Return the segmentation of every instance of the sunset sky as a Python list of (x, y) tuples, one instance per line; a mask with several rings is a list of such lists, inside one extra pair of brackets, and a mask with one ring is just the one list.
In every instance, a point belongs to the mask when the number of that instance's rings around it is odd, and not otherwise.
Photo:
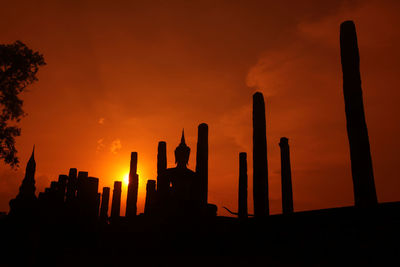
[[(0, 211), (9, 211), (8, 201), (17, 194), (30, 153), (35, 144), (37, 194), (72, 167), (100, 179), (100, 187), (113, 185), (113, 181), (122, 180), (129, 171), (130, 151), (138, 151), (139, 193), (139, 212), (143, 211), (146, 180), (156, 178), (157, 143), (162, 140), (167, 142), (168, 167), (174, 167), (173, 151), (180, 141), (180, 135), (183, 127), (191, 154), (188, 168), (195, 169), (197, 130), (198, 123), (206, 122), (209, 126), (209, 202), (218, 205), (218, 215), (227, 215), (222, 206), (237, 210), (239, 152), (247, 152), (249, 168), (249, 213), (253, 212), (252, 187), (252, 124), (251, 120), (252, 94), (257, 91), (263, 92), (266, 103), (270, 209), (272, 214), (281, 212), (281, 196), (279, 140), (282, 135), (288, 137), (291, 151), (294, 203), (295, 211), (353, 205), (353, 194), (345, 120), (339, 49), (339, 26), (342, 21), (350, 19), (356, 23), (360, 51), (362, 83), (367, 124), (369, 132), (377, 193), (379, 202), (400, 201), (399, 153), (400, 147), (400, 30), (399, 1), (197, 1), (54, 1), (6, 1), (0, 9), (0, 43), (10, 43), (19, 40), (43, 54), (47, 63), (38, 73), (39, 81), (23, 94), (24, 108), (28, 115), (21, 120), (22, 135), (16, 140), (21, 164), (17, 171), (0, 163)], [(125, 214), (126, 183), (123, 189), (121, 212)]]

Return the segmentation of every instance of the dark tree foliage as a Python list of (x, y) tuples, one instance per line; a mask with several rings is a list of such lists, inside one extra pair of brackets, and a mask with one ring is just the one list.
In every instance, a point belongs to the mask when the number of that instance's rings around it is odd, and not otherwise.
[(13, 167), (17, 167), (19, 162), (15, 145), (15, 137), (19, 136), (22, 130), (16, 125), (25, 114), (22, 107), (23, 103), (19, 96), (28, 86), (37, 80), (36, 74), (40, 67), (46, 64), (42, 55), (28, 48), (25, 44), (20, 41), (16, 41), (15, 43), (6, 45), (0, 44), (0, 158), (7, 164)]

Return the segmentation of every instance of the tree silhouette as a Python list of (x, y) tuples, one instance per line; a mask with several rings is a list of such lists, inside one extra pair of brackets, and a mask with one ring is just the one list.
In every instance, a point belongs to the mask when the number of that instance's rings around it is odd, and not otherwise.
[(4, 162), (12, 167), (17, 167), (19, 162), (16, 154), (15, 141), (15, 137), (20, 136), (21, 130), (17, 125), (21, 118), (26, 115), (22, 108), (23, 102), (18, 95), (25, 90), (27, 86), (38, 80), (36, 74), (40, 67), (46, 64), (42, 55), (28, 48), (25, 44), (20, 41), (16, 41), (15, 43), (6, 45), (0, 44), (0, 157)]

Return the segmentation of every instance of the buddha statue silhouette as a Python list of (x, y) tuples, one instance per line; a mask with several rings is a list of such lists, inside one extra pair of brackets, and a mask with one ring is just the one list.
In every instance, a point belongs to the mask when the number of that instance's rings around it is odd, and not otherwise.
[(166, 169), (163, 176), (164, 182), (169, 184), (168, 200), (169, 212), (173, 215), (185, 215), (183, 216), (193, 215), (199, 212), (200, 205), (201, 201), (199, 187), (199, 180), (195, 172), (187, 168), (190, 154), (190, 148), (186, 145), (185, 140), (184, 131), (182, 131), (181, 141), (175, 150), (175, 159), (176, 167)]

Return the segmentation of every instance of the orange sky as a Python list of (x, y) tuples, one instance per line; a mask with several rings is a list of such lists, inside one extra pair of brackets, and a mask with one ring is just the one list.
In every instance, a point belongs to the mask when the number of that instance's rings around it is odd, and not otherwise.
[[(73, 166), (100, 179), (100, 186), (112, 186), (114, 180), (121, 180), (128, 171), (130, 151), (139, 152), (139, 172), (140, 176), (139, 211), (143, 210), (145, 180), (155, 179), (157, 144), (161, 139), (167, 142), (169, 168), (174, 166), (173, 151), (180, 141), (180, 132), (184, 127), (187, 141), (192, 150), (188, 168), (195, 169), (197, 124), (207, 122), (210, 130), (209, 202), (219, 205), (219, 215), (227, 215), (222, 205), (237, 211), (238, 172), (238, 153), (248, 152), (249, 174), (249, 212), (252, 212), (252, 152), (251, 106), (252, 94), (257, 90), (264, 93), (266, 103), (270, 198), (271, 213), (281, 213), (279, 137), (288, 136), (291, 149), (295, 211), (351, 205), (353, 198), (342, 89), (339, 50), (339, 23), (352, 18), (357, 26), (361, 58), (361, 67), (367, 123), (369, 131), (378, 201), (400, 201), (400, 180), (396, 174), (399, 161), (397, 152), (400, 148), (400, 93), (398, 89), (400, 68), (399, 1), (300, 1), (254, 1), (7, 1), (0, 10), (0, 43), (10, 43), (19, 40), (44, 54), (47, 65), (40, 70), (39, 81), (23, 95), (25, 111), (29, 114), (21, 121), (22, 135), (16, 140), (22, 167), (17, 172), (0, 164), (0, 211), (8, 211), (8, 201), (17, 194), (32, 146), (36, 144), (37, 192), (41, 191), (60, 175)], [(122, 209), (125, 213), (126, 185), (124, 186)]]

